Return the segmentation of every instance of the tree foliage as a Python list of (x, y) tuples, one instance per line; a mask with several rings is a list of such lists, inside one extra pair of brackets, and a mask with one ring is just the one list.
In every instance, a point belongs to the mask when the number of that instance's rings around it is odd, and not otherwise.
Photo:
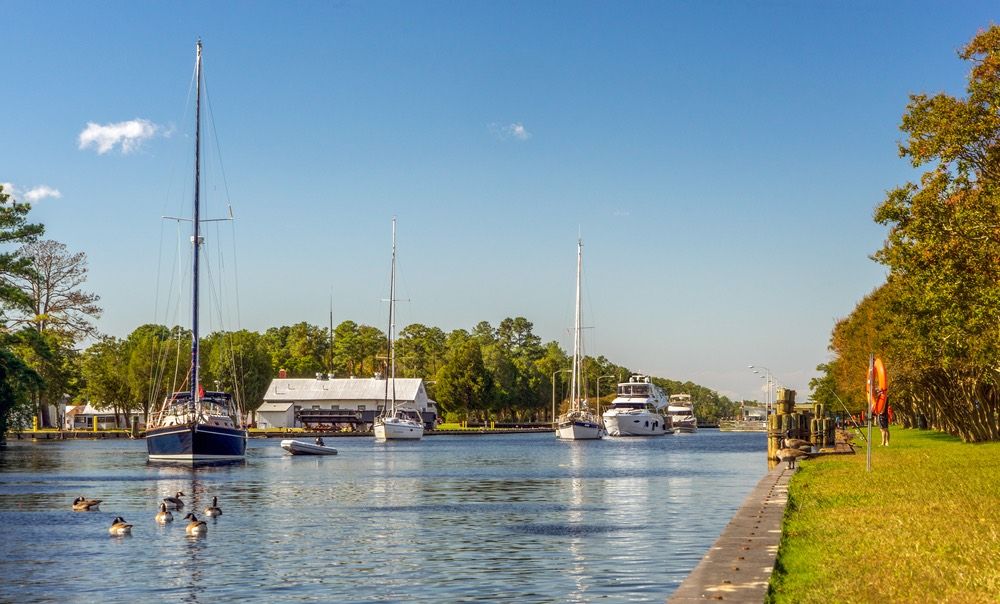
[(40, 375), (14, 350), (14, 346), (25, 342), (27, 334), (11, 333), (9, 312), (21, 313), (30, 307), (30, 298), (16, 285), (15, 280), (32, 275), (31, 260), (23, 256), (20, 249), (10, 250), (9, 246), (20, 246), (33, 242), (44, 233), (44, 226), (27, 222), (30, 204), (18, 202), (0, 186), (0, 326), (4, 332), (0, 336), (0, 443), (2, 445), (9, 417), (32, 402), (32, 396), (38, 392), (44, 384)]
[(830, 341), (835, 358), (826, 368), (840, 395), (856, 408), (864, 407), (866, 366), (869, 352), (881, 355), (890, 373), (890, 405), (909, 423), (918, 415), (928, 418), (932, 425), (972, 441), (1000, 438), (1000, 281), (1000, 115), (1000, 26), (979, 32), (958, 54), (972, 65), (964, 99), (945, 94), (912, 94), (900, 127), (906, 136), (898, 151), (916, 167), (926, 169), (917, 183), (907, 183), (889, 192), (874, 214), (875, 221), (890, 228), (885, 244), (873, 257), (890, 269), (887, 283), (861, 301), (851, 315), (836, 324)]
[(70, 253), (64, 244), (50, 240), (35, 240), (21, 246), (20, 256), (29, 260), (31, 270), (25, 274), (9, 276), (10, 282), (21, 290), (28, 299), (30, 306), (27, 311), (13, 321), (14, 324), (31, 325), (40, 332), (53, 331), (69, 334), (76, 341), (94, 332), (92, 320), (100, 317), (102, 310), (97, 304), (99, 295), (82, 290), (88, 274), (86, 254), (82, 252)]

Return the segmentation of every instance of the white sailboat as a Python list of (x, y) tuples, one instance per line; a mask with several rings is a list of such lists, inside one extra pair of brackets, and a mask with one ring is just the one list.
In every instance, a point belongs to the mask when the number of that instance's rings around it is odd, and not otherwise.
[(558, 418), (556, 432), (558, 438), (568, 440), (590, 440), (602, 438), (604, 430), (600, 418), (590, 411), (587, 402), (581, 395), (582, 386), (581, 365), (582, 358), (581, 297), (582, 249), (582, 240), (578, 240), (577, 274), (576, 281), (574, 346), (570, 401), (570, 410)]
[(420, 440), (425, 430), (418, 411), (414, 410), (410, 411), (396, 406), (394, 341), (395, 323), (396, 228), (396, 218), (392, 220), (392, 259), (389, 304), (390, 304), (388, 337), (389, 376), (386, 382), (386, 391), (383, 408), (379, 416), (374, 419), (373, 430), (376, 440)]

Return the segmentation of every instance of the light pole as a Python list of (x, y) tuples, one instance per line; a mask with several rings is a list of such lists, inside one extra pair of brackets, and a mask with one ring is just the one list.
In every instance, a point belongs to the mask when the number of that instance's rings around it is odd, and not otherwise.
[(756, 374), (761, 375), (757, 369), (763, 369), (766, 373), (760, 376), (766, 380), (766, 392), (765, 401), (766, 415), (770, 415), (772, 406), (771, 395), (772, 380), (773, 374), (769, 368), (762, 366), (755, 366), (751, 364), (747, 366)]
[(556, 376), (560, 373), (566, 372), (570, 372), (572, 369), (561, 369), (553, 372), (551, 379), (552, 389), (552, 424), (555, 429), (556, 424), (555, 405), (555, 380)]
[(601, 398), (600, 387), (600, 381), (605, 378), (614, 378), (614, 375), (605, 375), (597, 377), (597, 411), (599, 416), (601, 413), (601, 406), (600, 402)]

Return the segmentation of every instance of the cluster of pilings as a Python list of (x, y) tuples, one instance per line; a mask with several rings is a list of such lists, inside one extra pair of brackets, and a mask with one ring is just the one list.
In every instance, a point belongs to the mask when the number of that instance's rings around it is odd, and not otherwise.
[(768, 417), (767, 425), (768, 435), (768, 459), (777, 459), (777, 452), (782, 446), (782, 438), (789, 438), (807, 440), (817, 448), (833, 447), (835, 442), (835, 421), (828, 416), (824, 404), (816, 402), (810, 410), (795, 411), (795, 390), (778, 388), (775, 413)]

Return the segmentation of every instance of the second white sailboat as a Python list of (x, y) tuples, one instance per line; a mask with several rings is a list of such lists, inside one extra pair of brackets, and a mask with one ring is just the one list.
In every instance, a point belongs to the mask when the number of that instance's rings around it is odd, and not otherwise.
[(396, 402), (395, 381), (395, 360), (394, 351), (395, 317), (396, 235), (396, 221), (393, 217), (392, 226), (392, 261), (391, 265), (389, 327), (387, 339), (389, 374), (386, 381), (386, 390), (383, 408), (380, 414), (374, 419), (373, 430), (376, 440), (420, 440), (424, 433), (424, 427), (417, 410), (410, 411), (397, 406)]
[(587, 402), (581, 393), (583, 384), (581, 372), (582, 353), (581, 302), (582, 247), (582, 240), (578, 240), (575, 307), (574, 346), (570, 401), (570, 409), (557, 419), (556, 436), (561, 439), (570, 440), (590, 440), (602, 438), (604, 431), (600, 417), (591, 412)]

